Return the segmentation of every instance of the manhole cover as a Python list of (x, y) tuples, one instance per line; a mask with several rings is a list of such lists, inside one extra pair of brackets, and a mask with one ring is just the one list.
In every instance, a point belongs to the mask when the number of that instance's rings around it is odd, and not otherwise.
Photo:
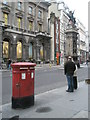
[(41, 107), (37, 109), (36, 112), (41, 113), (46, 112), (50, 112), (52, 109), (49, 107)]

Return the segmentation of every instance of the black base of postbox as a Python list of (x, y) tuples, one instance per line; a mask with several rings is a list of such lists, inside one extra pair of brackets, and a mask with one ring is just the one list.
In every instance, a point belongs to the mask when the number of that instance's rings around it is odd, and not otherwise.
[(30, 96), (21, 98), (16, 98), (12, 97), (12, 108), (16, 109), (17, 108), (23, 108), (24, 109), (29, 107), (33, 105), (34, 105), (34, 95)]

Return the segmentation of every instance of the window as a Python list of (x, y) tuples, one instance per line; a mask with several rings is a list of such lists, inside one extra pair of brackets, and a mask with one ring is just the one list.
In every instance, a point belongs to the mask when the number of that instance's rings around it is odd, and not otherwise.
[(9, 54), (9, 42), (5, 41), (3, 43), (3, 58), (8, 58)]
[(22, 43), (21, 42), (17, 42), (17, 58), (22, 58)]
[(42, 24), (38, 24), (39, 31), (42, 31)]
[(31, 10), (33, 10), (31, 6), (29, 6), (29, 14), (32, 14), (33, 11)]
[(38, 16), (40, 18), (42, 18), (42, 13), (39, 9)]
[(32, 31), (33, 29), (33, 22), (31, 20), (29, 23), (29, 30)]
[(43, 45), (41, 45), (40, 54), (41, 59), (43, 59)]
[(22, 3), (19, 1), (18, 2), (18, 9), (21, 10)]
[(3, 0), (3, 4), (7, 5), (7, 3), (8, 5), (7, 0)]
[(4, 13), (3, 16), (5, 24), (6, 26), (8, 23), (8, 14), (6, 13)]
[(20, 30), (21, 26), (21, 18), (17, 18), (18, 27)]

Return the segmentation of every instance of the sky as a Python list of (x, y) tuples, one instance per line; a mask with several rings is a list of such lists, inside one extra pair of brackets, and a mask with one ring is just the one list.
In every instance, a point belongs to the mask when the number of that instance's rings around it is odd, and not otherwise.
[[(80, 21), (85, 27), (87, 32), (88, 28), (88, 3), (90, 0), (63, 0), (67, 6), (68, 6), (71, 11), (74, 11), (75, 9), (74, 16), (75, 17), (80, 20)], [(56, 0), (59, 1), (61, 0)]]

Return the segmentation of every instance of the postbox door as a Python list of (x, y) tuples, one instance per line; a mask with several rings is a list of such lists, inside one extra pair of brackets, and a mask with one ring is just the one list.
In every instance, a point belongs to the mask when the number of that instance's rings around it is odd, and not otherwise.
[(30, 96), (34, 94), (34, 70), (32, 75), (32, 73), (29, 69), (27, 72), (22, 71), (21, 73), (20, 84), (20, 97)]
[(17, 98), (18, 97), (20, 96), (20, 83), (19, 79), (20, 81), (20, 76), (18, 72), (13, 72), (12, 78), (13, 80), (13, 84), (12, 82), (13, 89), (12, 93), (13, 97)]

